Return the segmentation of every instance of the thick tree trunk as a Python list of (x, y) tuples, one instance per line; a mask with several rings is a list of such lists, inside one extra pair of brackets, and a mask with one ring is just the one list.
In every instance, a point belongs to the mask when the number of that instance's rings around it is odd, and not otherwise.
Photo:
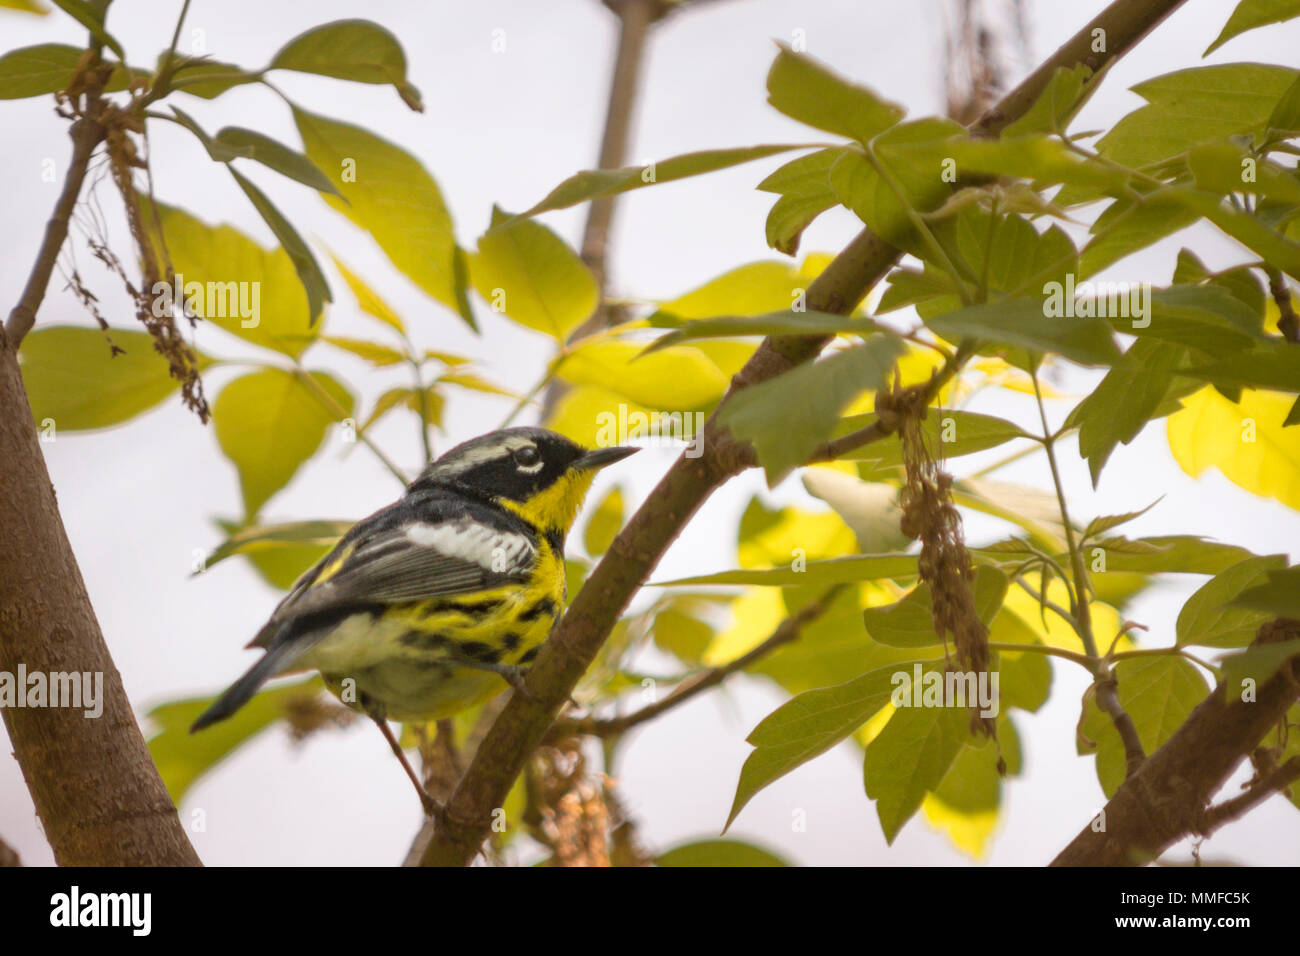
[(146, 746), (101, 633), (60, 517), (13, 348), (0, 330), (0, 670), (16, 675), (20, 663), (28, 674), (65, 672), (103, 674), (102, 715), (87, 719), (83, 710), (66, 707), (0, 708), (13, 748), (58, 863), (62, 865), (196, 865), (200, 862), (185, 833)]

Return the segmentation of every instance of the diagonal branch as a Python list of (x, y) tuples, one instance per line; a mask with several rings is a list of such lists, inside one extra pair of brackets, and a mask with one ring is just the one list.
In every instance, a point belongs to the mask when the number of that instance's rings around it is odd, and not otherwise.
[(1207, 837), (1227, 823), (1240, 817), (1273, 794), (1283, 790), (1300, 779), (1300, 757), (1293, 757), (1279, 767), (1259, 779), (1242, 794), (1207, 810), (1203, 819), (1196, 828), (1197, 834)]
[[(1249, 800), (1237, 798), (1207, 813), (1205, 806), (1247, 754), (1251, 753), (1300, 696), (1300, 655), (1283, 664), (1272, 678), (1260, 684), (1249, 700), (1240, 687), (1221, 683), (1197, 706), (1171, 738), (1143, 761), (1139, 769), (1125, 780), (1099, 816), (1100, 826), (1089, 823), (1052, 862), (1052, 866), (1124, 866), (1145, 864), (1186, 835), (1209, 831), (1244, 812), (1268, 794), (1262, 789)], [(1277, 643), (1300, 635), (1300, 621), (1281, 619), (1260, 626), (1255, 644)], [(1282, 774), (1268, 782), (1273, 786), (1286, 783)]]
[(45, 296), (55, 265), (68, 233), (70, 219), (79, 198), (92, 154), (105, 137), (105, 130), (93, 111), (98, 110), (98, 90), (92, 89), (86, 92), (87, 114), (77, 119), (70, 128), (73, 150), (62, 191), (47, 225), (42, 243), (20, 299), (9, 314), (4, 330), (10, 347), (17, 350), (26, 334), (34, 325), (36, 316)]
[[(716, 488), (753, 461), (753, 448), (733, 440), (717, 423), (715, 414), (705, 426), (701, 456), (678, 459), (612, 544), (537, 657), (526, 678), (527, 694), (514, 693), (482, 744), (447, 805), (444, 820), (422, 857), (422, 865), (466, 865), (473, 860), (490, 828), (493, 810), (501, 806), (512, 784), (634, 594), (693, 515)], [(1023, 114), (1045, 88), (1057, 69), (1083, 63), (1097, 72), (1123, 54), (1184, 1), (1180, 0), (1116, 0), (975, 125), (978, 131), (994, 134)], [(899, 259), (898, 251), (865, 228), (807, 288), (807, 309), (848, 315)], [(829, 340), (826, 336), (789, 336), (766, 339), (732, 381), (731, 392), (768, 380), (816, 356)], [(1095, 31), (1102, 30), (1104, 50), (1093, 51)]]

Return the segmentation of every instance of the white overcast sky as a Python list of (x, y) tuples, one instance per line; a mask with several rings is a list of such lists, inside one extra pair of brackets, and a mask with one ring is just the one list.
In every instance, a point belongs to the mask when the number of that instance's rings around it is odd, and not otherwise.
[[(181, 50), (201, 31), (209, 54), (254, 68), (265, 63), (285, 40), (320, 22), (364, 15), (400, 37), (427, 109), (409, 112), (391, 89), (282, 73), (277, 84), (310, 110), (367, 126), (415, 153), (440, 182), (465, 246), (487, 227), (492, 205), (525, 209), (572, 172), (594, 165), (615, 38), (615, 18), (595, 0), (313, 3), (194, 0)], [(220, 457), (211, 431), (173, 401), (124, 428), (91, 435), (65, 434), (44, 448), (63, 516), (109, 646), (138, 715), (166, 699), (218, 690), (252, 660), (242, 648), (278, 599), (240, 560), (189, 579), (191, 555), (220, 541), (212, 517), (239, 517), (240, 497), (235, 470)], [(646, 162), (701, 148), (822, 139), (765, 105), (764, 78), (779, 40), (802, 28), (811, 54), (922, 115), (941, 111), (943, 14), (939, 1), (729, 0), (672, 17), (652, 37), (632, 140), (632, 160)], [(207, 864), (391, 864), (401, 860), (420, 818), (408, 783), (373, 727), (361, 724), (293, 747), (280, 729), (264, 735), (191, 790), (182, 813), (204, 810), (208, 829), (191, 835)], [(776, 258), (762, 238), (771, 197), (752, 188), (780, 159), (640, 192), (624, 198), (613, 238), (612, 278), (621, 294), (666, 299), (745, 261)], [(626, 798), (652, 847), (719, 834), (754, 725), (783, 699), (764, 682), (736, 681), (728, 695), (704, 698), (645, 729), (632, 741), (619, 774)], [(964, 864), (970, 862), (917, 815), (889, 849), (862, 786), (860, 756), (846, 744), (760, 793), (731, 830), (806, 864)], [(1174, 464), (1159, 424), (1116, 454), (1096, 493), (1077, 457), (1064, 459), (1074, 516), (1135, 511), (1163, 493), (1165, 501), (1133, 526), (1135, 534), (1196, 533), (1297, 559), (1300, 517), (1273, 501), (1253, 497), (1212, 472), (1194, 483)], [(1005, 788), (1005, 816), (988, 861), (1035, 866), (1051, 859), (1103, 803), (1091, 758), (1075, 757), (1074, 728), (1085, 680), (1057, 665), (1053, 699), (1039, 714), (1016, 717), (1026, 751), (1026, 771)], [(489, 377), (519, 390), (536, 379), (548, 354), (546, 342), (481, 309), (483, 336), (477, 339), (391, 268), (377, 248), (307, 190), (256, 169), (250, 172), (305, 234), (327, 242), (405, 316), (422, 345), (480, 356)], [(67, 163), (66, 127), (44, 99), (0, 102), (5, 141), (0, 153), (0, 299), (11, 304), (20, 291), (58, 187), (40, 181), (43, 160)], [(1247, 60), (1294, 65), (1300, 24), (1272, 27), (1238, 38), (1204, 62), (1199, 58), (1234, 6), (1227, 0), (1192, 0), (1115, 69), (1079, 119), (1078, 129), (1106, 127), (1142, 102), (1127, 88), (1150, 76), (1202, 63)], [(338, 435), (263, 512), (268, 520), (363, 516), (397, 497), (395, 481), (362, 449), (347, 450)], [(229, 221), (269, 244), (272, 237), (229, 178), (187, 134), (163, 124), (153, 137), (157, 194), (211, 221)], [(666, 558), (660, 578), (731, 566), (739, 508), (763, 483), (751, 473), (714, 498)], [(1275, 797), (1206, 844), (1206, 859), (1293, 865), (1300, 857), (1300, 820), (1294, 807)], [(177, 97), (206, 129), (242, 124), (297, 144), (288, 109), (268, 91), (247, 86), (212, 102)], [(179, 0), (117, 0), (109, 23), (136, 63), (148, 66), (170, 38)], [(53, 862), (16, 763), (0, 758), (0, 834), (30, 865)], [(1194, 230), (1117, 265), (1108, 277), (1168, 282), (1178, 246), (1191, 243), (1214, 266), (1245, 258), (1218, 235)], [(1032, 63), (1042, 59), (1104, 5), (1099, 0), (1028, 0)], [(41, 42), (82, 43), (82, 33), (62, 14), (42, 19), (0, 11), (0, 51)], [(1191, 576), (1155, 589), (1129, 615), (1150, 626), (1152, 643), (1169, 643), (1180, 602), (1204, 579)], [(441, 448), (497, 426), (510, 405), (490, 398), (455, 397)], [(842, 209), (822, 217), (805, 235), (804, 250), (837, 251), (858, 228)], [(669, 450), (653, 448), (619, 471), (637, 503), (672, 460)], [(314, 359), (348, 376), (367, 408), (388, 380), (322, 346)], [(121, 288), (104, 279), (82, 244), (76, 254), (114, 325), (132, 323)], [(375, 436), (409, 470), (420, 457), (413, 426), (395, 414)], [(329, 328), (338, 334), (375, 334), (337, 278)], [(38, 318), (41, 325), (88, 321), (57, 281)], [(200, 346), (223, 355), (252, 354), (220, 330), (200, 329)], [(1047, 488), (1044, 462), (1033, 459), (999, 475)], [(576, 244), (585, 210), (548, 215), (547, 223)], [(1029, 406), (1009, 399), (977, 407), (1028, 422)], [(118, 204), (106, 183), (98, 193), (121, 242)], [(967, 520), (972, 541), (998, 533), (992, 521)], [(1078, 396), (1095, 376), (1071, 375), (1058, 384)], [(233, 373), (225, 369), (207, 377), (210, 398)], [(778, 500), (800, 500), (796, 481), (777, 489)], [(806, 812), (807, 832), (791, 830), (795, 809)], [(491, 51), (495, 30), (504, 30), (506, 51)], [(1056, 402), (1050, 410), (1059, 422), (1071, 402)], [(1029, 65), (1014, 59), (1015, 81)]]

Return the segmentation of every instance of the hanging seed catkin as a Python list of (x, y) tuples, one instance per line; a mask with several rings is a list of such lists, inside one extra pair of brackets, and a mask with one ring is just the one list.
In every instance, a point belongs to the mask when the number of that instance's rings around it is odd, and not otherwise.
[[(957, 668), (983, 675), (989, 670), (988, 631), (978, 617), (972, 588), (973, 566), (965, 545), (960, 513), (951, 499), (952, 477), (943, 471), (926, 442), (922, 425), (927, 413), (929, 390), (923, 385), (902, 388), (896, 383), (892, 390), (883, 389), (876, 395), (876, 412), (882, 423), (894, 429), (901, 439), (906, 481), (900, 493), (901, 529), (906, 536), (922, 541), (918, 567), (919, 580), (930, 587), (934, 631), (947, 642), (951, 636)], [(972, 706), (971, 729), (996, 738), (995, 720), (979, 716), (978, 706)], [(1004, 766), (999, 755), (999, 771)]]

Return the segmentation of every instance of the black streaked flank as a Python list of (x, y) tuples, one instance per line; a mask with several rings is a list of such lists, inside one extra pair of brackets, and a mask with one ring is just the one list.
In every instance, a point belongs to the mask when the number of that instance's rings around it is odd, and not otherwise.
[(518, 617), (518, 621), (530, 622), (543, 617), (554, 618), (558, 612), (558, 606), (549, 598), (542, 598), (524, 610)]

